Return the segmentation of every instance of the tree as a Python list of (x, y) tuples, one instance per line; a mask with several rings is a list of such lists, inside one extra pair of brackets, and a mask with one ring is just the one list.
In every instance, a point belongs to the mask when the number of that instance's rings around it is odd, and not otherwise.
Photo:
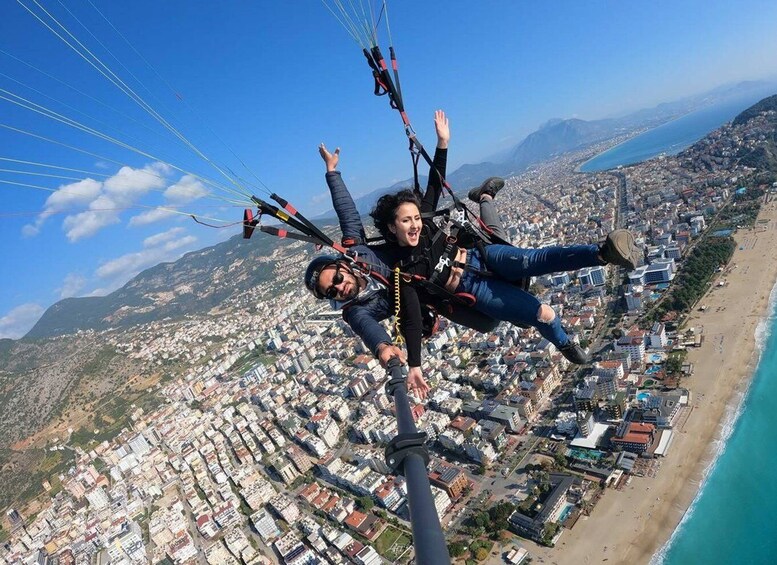
[(453, 557), (459, 557), (465, 553), (467, 548), (466, 544), (461, 541), (454, 541), (448, 545), (449, 554)]
[(490, 515), (486, 512), (479, 512), (473, 517), (473, 521), (476, 526), (480, 528), (488, 528), (490, 521)]
[(368, 511), (372, 509), (374, 505), (374, 501), (368, 496), (362, 496), (357, 499), (358, 506), (364, 510), (364, 511)]
[(479, 547), (475, 552), (475, 559), (479, 561), (483, 561), (487, 559), (489, 554), (489, 552), (486, 548), (482, 547)]
[(685, 356), (678, 354), (671, 354), (668, 358), (665, 365), (665, 369), (668, 375), (675, 375), (681, 372), (684, 359), (682, 358)]

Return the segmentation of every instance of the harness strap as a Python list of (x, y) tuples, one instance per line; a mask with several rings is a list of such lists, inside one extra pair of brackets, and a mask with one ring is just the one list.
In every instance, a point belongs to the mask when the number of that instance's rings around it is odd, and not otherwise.
[(345, 238), (345, 237), (341, 239), (341, 243), (344, 247), (349, 248), (358, 245), (365, 243), (361, 238), (357, 237), (351, 237)]
[(420, 152), (416, 151), (414, 145), (411, 140), (409, 143), (409, 150), (411, 155), (411, 159), (413, 167), (413, 177), (414, 181), (413, 188), (414, 193), (420, 198), (421, 196), (421, 189), (419, 179), (418, 166), (420, 159)]
[(259, 222), (258, 218), (253, 218), (253, 213), (251, 209), (245, 209), (243, 217), (243, 239), (250, 239), (253, 233), (255, 228)]
[(259, 226), (258, 229), (263, 232), (281, 238), (285, 238), (321, 245), (320, 241), (315, 238), (306, 235), (300, 234), (283, 229), (270, 226)]

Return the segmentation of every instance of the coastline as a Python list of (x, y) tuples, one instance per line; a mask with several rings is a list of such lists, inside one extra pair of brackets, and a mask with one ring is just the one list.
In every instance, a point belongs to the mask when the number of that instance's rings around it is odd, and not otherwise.
[(688, 361), (694, 364), (694, 375), (683, 380), (683, 386), (691, 390), (690, 415), (680, 417), (673, 443), (667, 457), (660, 460), (660, 469), (654, 478), (636, 477), (622, 490), (607, 489), (590, 517), (580, 519), (573, 529), (564, 532), (555, 548), (545, 548), (526, 542), (530, 552), (543, 561), (559, 564), (599, 563), (606, 559), (610, 563), (649, 563), (671, 537), (693, 503), (727, 436), (754, 374), (764, 340), (758, 327), (768, 315), (771, 307), (770, 299), (777, 280), (777, 204), (768, 201), (762, 208), (757, 220), (769, 221), (758, 228), (738, 231), (734, 237), (737, 244), (728, 272), (718, 279), (727, 282), (723, 287), (713, 286), (702, 300), (708, 307), (705, 313), (694, 311), (686, 322), (685, 327), (702, 326), (705, 338), (701, 347), (689, 351)]

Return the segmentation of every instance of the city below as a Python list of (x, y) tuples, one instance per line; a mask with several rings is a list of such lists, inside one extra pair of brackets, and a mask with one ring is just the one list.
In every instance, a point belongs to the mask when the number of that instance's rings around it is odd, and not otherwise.
[[(730, 260), (738, 247), (731, 235), (776, 229), (757, 217), (770, 204), (777, 184), (745, 159), (776, 134), (775, 109), (768, 109), (724, 126), (681, 153), (610, 171), (583, 174), (576, 167), (620, 140), (613, 140), (555, 158), (508, 179), (495, 201), (514, 245), (532, 247), (597, 242), (616, 227), (631, 230), (644, 252), (643, 264), (631, 273), (609, 265), (538, 277), (530, 290), (557, 311), (570, 335), (593, 356), (590, 366), (574, 366), (534, 330), (502, 324), (491, 334), (482, 334), (443, 320), (439, 331), (425, 342), (424, 373), (432, 388), (428, 400), (412, 405), (417, 427), (428, 435), (430, 483), (451, 556), (474, 563), (519, 563), (563, 554), (565, 537), (598, 518), (596, 506), (637, 483), (654, 481), (677, 452), (678, 440), (695, 418), (695, 391), (686, 382), (697, 369), (686, 357), (709, 338), (703, 324), (685, 323), (690, 315), (707, 316), (706, 293), (725, 287), (738, 266)], [(142, 368), (154, 401), (126, 404), (126, 425), (105, 436), (118, 417), (62, 425), (51, 432), (46, 449), (69, 463), (63, 470), (45, 479), (35, 500), (19, 500), (7, 510), (0, 555), (6, 563), (380, 564), (411, 563), (414, 557), (404, 477), (391, 474), (383, 450), (398, 430), (392, 404), (384, 389), (388, 375), (336, 312), (312, 298), (301, 283), (302, 269), (312, 256), (311, 246), (298, 242), (278, 246), (267, 259), (273, 276), (207, 314), (154, 321), (124, 329), (88, 330), (48, 340), (91, 340)], [(154, 297), (160, 304), (192, 291), (183, 282)], [(236, 260), (225, 277), (237, 276), (245, 265)]]

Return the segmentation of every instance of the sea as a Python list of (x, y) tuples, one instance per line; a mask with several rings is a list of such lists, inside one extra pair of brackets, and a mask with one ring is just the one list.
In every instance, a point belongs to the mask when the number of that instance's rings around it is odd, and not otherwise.
[(597, 172), (634, 164), (653, 158), (661, 154), (674, 155), (685, 149), (706, 135), (734, 118), (741, 112), (763, 98), (775, 92), (763, 92), (759, 91), (729, 99), (692, 112), (641, 134), (613, 147), (585, 162), (578, 168), (582, 172)]
[(777, 301), (777, 285), (771, 293), (768, 311), (757, 327), (756, 338), (760, 359), (752, 378), (744, 383), (740, 393), (730, 406), (718, 439), (713, 460), (706, 469), (695, 499), (668, 542), (652, 559), (651, 565), (724, 564), (777, 564), (777, 485), (777, 444), (774, 440), (777, 427), (777, 317), (775, 313)]
[[(759, 359), (752, 377), (743, 381), (736, 397), (732, 400), (720, 429), (713, 456), (703, 475), (696, 497), (670, 539), (653, 557), (650, 565), (727, 564), (777, 564), (777, 423), (777, 284), (770, 294), (769, 306), (756, 330)], [(660, 154), (677, 154), (768, 94), (742, 97), (699, 110), (637, 136), (589, 160), (580, 169), (586, 173), (637, 163)]]

